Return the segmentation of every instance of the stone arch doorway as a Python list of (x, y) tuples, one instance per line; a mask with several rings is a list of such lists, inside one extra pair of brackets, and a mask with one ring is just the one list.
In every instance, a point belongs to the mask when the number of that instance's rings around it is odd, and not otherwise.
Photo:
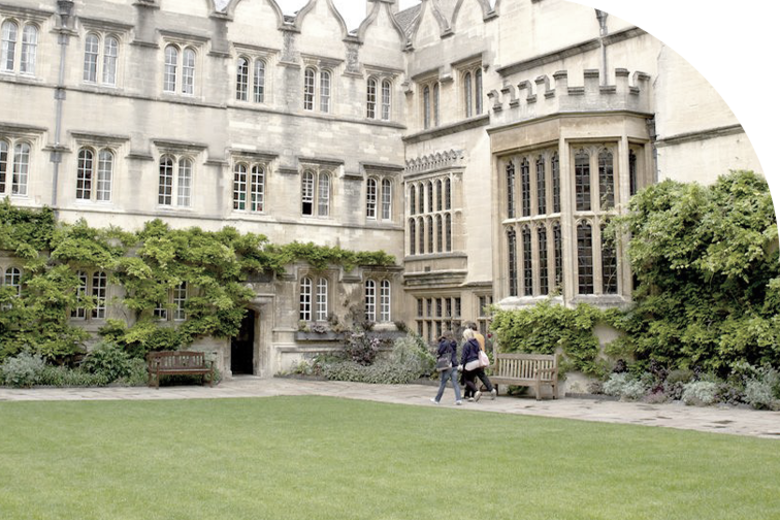
[(251, 309), (248, 309), (242, 321), (240, 329), (237, 335), (231, 339), (231, 348), (230, 367), (233, 375), (250, 375), (255, 373), (256, 359), (255, 361), (257, 330), (257, 312)]

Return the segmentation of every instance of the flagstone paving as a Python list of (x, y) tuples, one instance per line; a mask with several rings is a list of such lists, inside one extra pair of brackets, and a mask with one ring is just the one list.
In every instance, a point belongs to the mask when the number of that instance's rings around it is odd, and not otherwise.
[[(500, 396), (493, 401), (486, 396), (476, 403), (465, 402), (458, 409), (603, 422), (674, 428), (766, 438), (780, 439), (780, 412), (759, 411), (732, 407), (696, 407), (679, 404), (655, 404), (624, 402), (597, 399), (569, 398), (537, 401), (531, 397)], [(280, 378), (263, 378), (252, 376), (240, 376), (226, 379), (214, 387), (202, 386), (164, 386), (158, 389), (146, 387), (0, 389), (0, 402), (17, 401), (95, 400), (142, 400), (257, 397), (310, 395), (318, 395), (410, 405), (435, 407), (429, 400), (436, 392), (436, 386), (416, 384), (404, 385), (379, 385)], [(452, 391), (448, 388), (440, 406), (455, 408)]]

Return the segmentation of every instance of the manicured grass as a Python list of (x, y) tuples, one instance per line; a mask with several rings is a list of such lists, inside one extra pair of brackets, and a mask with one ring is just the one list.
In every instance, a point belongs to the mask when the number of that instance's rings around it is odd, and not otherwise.
[(726, 519), (767, 520), (780, 518), (780, 444), (776, 441), (705, 433), (472, 412), (465, 409), (404, 406), (319, 397), (276, 397), (272, 398), (162, 401), (30, 402), (0, 403), (0, 519), (107, 519), (225, 520), (258, 519), (447, 519), (458, 518), (546, 520), (631, 519)]

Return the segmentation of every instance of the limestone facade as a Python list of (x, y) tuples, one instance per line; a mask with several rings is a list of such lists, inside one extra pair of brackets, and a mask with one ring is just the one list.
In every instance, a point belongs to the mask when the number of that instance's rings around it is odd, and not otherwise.
[[(395, 267), (315, 272), (305, 265), (290, 265), (284, 277), (248, 279), (257, 294), (239, 339), (202, 341), (193, 347), (216, 352), (221, 371), (271, 375), (310, 354), (333, 348), (334, 342), (313, 340), (299, 331), (299, 323), (345, 322), (361, 312), (388, 331), (400, 321), (429, 340), (466, 320), (487, 326), (486, 304), (521, 307), (551, 296), (566, 304), (622, 305), (630, 299), (632, 277), (622, 258), (624, 243), (608, 244), (600, 232), (610, 216), (621, 212), (634, 190), (666, 178), (707, 182), (732, 169), (761, 170), (748, 138), (724, 102), (691, 66), (649, 34), (608, 14), (561, 0), (427, 0), (400, 13), (394, 0), (366, 0), (366, 19), (351, 32), (331, 0), (310, 0), (292, 17), (273, 0), (101, 0), (0, 0), (2, 51), (0, 70), (0, 196), (26, 207), (54, 206), (62, 220), (135, 229), (157, 217), (176, 227), (233, 228), (266, 235), (273, 243), (310, 242), (356, 250), (384, 250), (398, 259)], [(19, 268), (11, 258), (0, 257), (3, 273)], [(128, 317), (121, 307), (107, 309), (105, 316)], [(102, 318), (84, 319), (84, 326), (96, 331)]]

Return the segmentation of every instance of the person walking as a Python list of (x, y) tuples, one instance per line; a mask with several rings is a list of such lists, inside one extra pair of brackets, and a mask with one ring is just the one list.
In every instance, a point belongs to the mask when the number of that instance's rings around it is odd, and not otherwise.
[(479, 362), (480, 345), (472, 329), (466, 328), (463, 333), (464, 342), (461, 358), (461, 364), (463, 372), (462, 380), (466, 388), (464, 394), (468, 401), (478, 401), (481, 397), (482, 393), (476, 386), (475, 380), (478, 376), (491, 395), (491, 399), (495, 399), (496, 395), (496, 391)]
[[(487, 355), (485, 337), (478, 330), (478, 325), (474, 322), (469, 322), (466, 327), (474, 332), (474, 337), (477, 341), (482, 351)], [(485, 388), (490, 392), (492, 401), (494, 400), (497, 393), (484, 370), (482, 367), (475, 375), (479, 378)], [(475, 397), (475, 401), (479, 399), (479, 397)], [(479, 396), (481, 397), (481, 391)]]
[(439, 339), (439, 343), (437, 351), (437, 359), (446, 358), (449, 362), (449, 367), (443, 368), (437, 368), (440, 373), (440, 383), (438, 391), (435, 397), (430, 400), (435, 404), (439, 404), (444, 393), (447, 381), (451, 381), (453, 386), (456, 400), (455, 405), (462, 405), (461, 390), (457, 380), (457, 375), (458, 371), (456, 354), (457, 346), (452, 331), (446, 331)]

